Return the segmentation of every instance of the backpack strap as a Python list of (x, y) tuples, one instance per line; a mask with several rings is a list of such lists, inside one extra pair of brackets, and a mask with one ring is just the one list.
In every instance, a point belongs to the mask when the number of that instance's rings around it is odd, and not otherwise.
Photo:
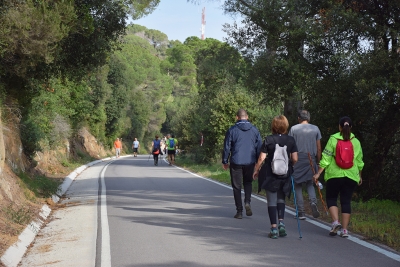
[(275, 135), (271, 135), (272, 139), (274, 140), (275, 144), (279, 144), (277, 145), (281, 146), (276, 140), (274, 136)]

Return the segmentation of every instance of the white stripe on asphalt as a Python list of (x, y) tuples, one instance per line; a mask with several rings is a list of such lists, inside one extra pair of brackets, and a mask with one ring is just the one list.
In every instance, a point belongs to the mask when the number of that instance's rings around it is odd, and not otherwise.
[(110, 161), (104, 168), (101, 173), (101, 188), (102, 186), (101, 195), (101, 222), (102, 236), (101, 241), (102, 239), (101, 250), (101, 267), (111, 267), (111, 262), (110, 241), (110, 237), (107, 210), (106, 189), (104, 175), (106, 170), (108, 166), (111, 162)]
[[(367, 242), (360, 239), (354, 236), (349, 235), (347, 239), (360, 245), (366, 247), (384, 255), (390, 258), (400, 262), (400, 255), (384, 249), (380, 247)], [(208, 181), (219, 185), (229, 189), (233, 189), (231, 187), (227, 185), (199, 175), (187, 170), (177, 166), (173, 165), (174, 167), (184, 171), (193, 175), (197, 177)], [(328, 230), (332, 229), (330, 227), (326, 225), (312, 219), (308, 218), (305, 222), (307, 222), (324, 229)], [(258, 196), (252, 195), (252, 197), (261, 201), (267, 204), (267, 200)], [(296, 213), (290, 210), (286, 210), (286, 212), (292, 215), (296, 215)]]

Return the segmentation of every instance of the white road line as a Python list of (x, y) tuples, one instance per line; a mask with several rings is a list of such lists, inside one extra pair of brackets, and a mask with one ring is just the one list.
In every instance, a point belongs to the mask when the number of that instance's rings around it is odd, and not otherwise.
[(105, 172), (108, 166), (111, 162), (110, 161), (103, 169), (101, 173), (101, 188), (102, 186), (101, 195), (101, 224), (102, 234), (101, 241), (102, 239), (101, 250), (101, 267), (111, 267), (111, 261), (110, 242), (110, 238), (109, 227), (107, 210), (106, 189), (104, 177)]
[[(400, 255), (384, 249), (380, 247), (367, 242), (360, 239), (354, 236), (349, 235), (347, 239), (360, 245), (366, 247), (384, 255), (390, 258), (400, 262)], [(180, 167), (174, 165), (174, 167), (184, 171), (193, 175), (197, 177), (208, 181), (219, 185), (229, 189), (233, 189), (231, 187), (227, 185), (199, 175), (187, 170)], [(317, 221), (316, 221), (309, 218), (303, 222), (307, 222), (324, 229), (328, 230), (332, 229), (330, 227)], [(258, 196), (252, 195), (252, 197), (261, 201), (267, 204), (267, 200)], [(286, 210), (286, 212), (292, 215), (295, 215), (296, 213), (290, 210)]]

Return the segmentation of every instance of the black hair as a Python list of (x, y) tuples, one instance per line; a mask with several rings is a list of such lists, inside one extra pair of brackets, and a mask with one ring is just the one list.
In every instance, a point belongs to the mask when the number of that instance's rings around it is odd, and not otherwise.
[(342, 136), (345, 141), (350, 140), (352, 124), (352, 120), (347, 116), (340, 118), (339, 123), (339, 124), (341, 127), (342, 128), (341, 133)]

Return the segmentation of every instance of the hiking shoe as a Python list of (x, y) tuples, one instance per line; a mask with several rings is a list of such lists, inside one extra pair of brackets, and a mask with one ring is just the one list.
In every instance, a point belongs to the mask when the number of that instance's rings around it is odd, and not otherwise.
[(278, 230), (275, 228), (271, 228), (271, 230), (268, 236), (272, 239), (277, 239), (278, 237)]
[[(306, 220), (305, 213), (303, 212), (298, 212), (299, 218), (299, 220)], [(294, 219), (297, 219), (297, 217), (295, 214)]]
[(237, 212), (235, 216), (233, 217), (237, 219), (242, 219), (242, 212)]
[(340, 235), (340, 236), (344, 238), (348, 238), (349, 237), (347, 229), (342, 229)]
[(245, 208), (247, 217), (248, 216), (252, 216), (252, 212), (251, 208), (250, 203), (245, 203)]
[(285, 224), (283, 222), (279, 222), (278, 228), (279, 232), (279, 237), (283, 237), (288, 235), (287, 234), (285, 228)]
[(317, 203), (311, 203), (312, 214), (314, 218), (318, 218), (320, 215), (320, 211), (319, 213), (318, 208), (316, 204)]
[(338, 222), (334, 222), (333, 224), (332, 222), (332, 227), (329, 234), (331, 236), (336, 236), (338, 231), (342, 229), (342, 225)]

